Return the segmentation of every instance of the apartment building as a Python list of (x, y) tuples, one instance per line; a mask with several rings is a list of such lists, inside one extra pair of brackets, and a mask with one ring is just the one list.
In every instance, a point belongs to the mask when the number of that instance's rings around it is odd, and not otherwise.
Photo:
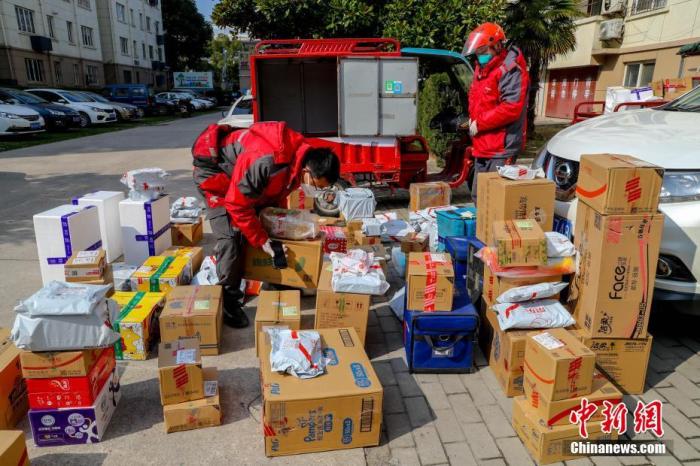
[(25, 86), (96, 87), (105, 84), (102, 53), (95, 0), (0, 0), (0, 83)]
[(570, 118), (577, 103), (584, 101), (604, 100), (607, 87), (613, 86), (642, 87), (655, 81), (667, 79), (700, 76), (700, 55), (683, 56), (679, 53), (682, 46), (700, 41), (700, 0), (587, 0), (580, 5), (585, 16), (577, 21), (576, 48), (573, 52), (560, 56), (550, 64), (546, 76), (546, 82), (538, 103), (538, 113), (551, 117)]
[(164, 49), (164, 41), (160, 0), (97, 0), (97, 12), (106, 80), (111, 83), (141, 83), (150, 84), (156, 87), (163, 87), (166, 83)]

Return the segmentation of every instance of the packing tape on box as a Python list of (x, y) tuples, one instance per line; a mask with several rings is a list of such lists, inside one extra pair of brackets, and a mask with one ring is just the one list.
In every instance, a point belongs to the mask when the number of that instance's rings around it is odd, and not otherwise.
[[(118, 333), (120, 333), (120, 323), (136, 306), (142, 300), (146, 293), (144, 292), (137, 292), (134, 296), (121, 310), (119, 314), (112, 324), (113, 329)], [(114, 344), (115, 355), (117, 359), (122, 359), (123, 355), (123, 336)]]
[(169, 267), (172, 263), (176, 257), (171, 256), (167, 256), (163, 261), (156, 271), (153, 273), (149, 279), (149, 288), (151, 292), (160, 292), (160, 279), (163, 274)]
[(135, 241), (144, 241), (148, 243), (149, 256), (156, 256), (155, 242), (159, 237), (172, 229), (169, 221), (166, 225), (156, 232), (153, 231), (153, 223), (152, 206), (150, 201), (144, 203), (144, 208), (146, 217), (147, 233), (144, 235), (135, 235)]
[(92, 194), (95, 194), (99, 191), (97, 191), (93, 192), (86, 193), (82, 196), (74, 197), (71, 199), (71, 204), (74, 205), (79, 205), (79, 200), (84, 197), (88, 196)]
[(424, 256), (426, 264), (426, 284), (424, 298), (424, 311), (430, 312), (435, 311), (436, 290), (437, 284), (437, 280), (436, 263), (433, 261), (430, 253), (426, 252)]
[[(47, 263), (50, 265), (54, 265), (65, 264), (72, 255), (73, 251), (71, 240), (70, 230), (68, 220), (73, 215), (77, 214), (81, 211), (79, 210), (61, 216), (61, 222), (62, 232), (65, 254), (63, 257), (51, 257), (47, 258)], [(100, 240), (86, 248), (85, 250), (95, 250), (102, 247), (102, 241)], [(94, 206), (86, 206), (83, 210), (94, 208), (97, 208)]]
[(305, 205), (306, 194), (303, 188), (301, 187), (300, 187), (297, 189), (298, 193), (298, 203), (297, 208), (302, 209), (304, 209)]

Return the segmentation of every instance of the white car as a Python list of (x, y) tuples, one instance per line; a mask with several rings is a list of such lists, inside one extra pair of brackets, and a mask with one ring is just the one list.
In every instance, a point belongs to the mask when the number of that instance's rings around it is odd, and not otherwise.
[(237, 128), (247, 128), (253, 124), (252, 96), (248, 94), (240, 97), (231, 107), (227, 113), (221, 113), (225, 117), (218, 121), (218, 125), (228, 125)]
[(89, 98), (79, 93), (58, 89), (28, 89), (27, 91), (42, 98), (51, 102), (67, 106), (79, 112), (80, 116), (80, 127), (84, 128), (94, 124), (101, 124), (115, 122), (117, 121), (117, 115), (113, 105), (93, 101)]
[(38, 112), (27, 107), (15, 105), (0, 104), (0, 135), (6, 136), (10, 135), (29, 134), (41, 132), (45, 131), (45, 122)]
[(647, 109), (612, 113), (578, 123), (559, 132), (549, 141), (533, 163), (534, 167), (542, 167), (549, 178), (556, 182), (555, 230), (571, 235), (577, 204), (574, 194), (578, 173), (579, 159), (582, 154), (610, 153), (631, 155), (664, 168), (665, 172), (660, 198), (660, 211), (666, 216), (656, 277), (655, 300), (674, 303), (681, 312), (700, 313), (700, 286), (697, 281), (700, 276), (700, 86), (664, 106)]

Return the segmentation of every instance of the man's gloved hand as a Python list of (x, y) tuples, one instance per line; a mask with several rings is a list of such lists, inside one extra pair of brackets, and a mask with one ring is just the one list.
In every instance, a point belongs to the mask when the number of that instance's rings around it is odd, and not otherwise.
[(478, 133), (478, 130), (476, 120), (470, 120), (469, 129), (470, 136), (473, 137)]
[[(262, 250), (267, 253), (270, 257), (274, 258), (275, 254), (270, 239), (269, 239), (262, 245)], [(282, 244), (285, 255), (286, 256), (287, 255), (288, 247), (284, 244)]]

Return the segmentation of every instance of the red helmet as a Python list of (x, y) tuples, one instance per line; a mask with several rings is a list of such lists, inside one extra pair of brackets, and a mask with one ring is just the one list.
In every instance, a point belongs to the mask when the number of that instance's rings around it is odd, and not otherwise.
[(502, 28), (498, 25), (494, 23), (483, 23), (471, 32), (465, 42), (462, 54), (466, 56), (474, 54), (480, 47), (493, 45), (496, 43), (505, 41), (506, 37)]

